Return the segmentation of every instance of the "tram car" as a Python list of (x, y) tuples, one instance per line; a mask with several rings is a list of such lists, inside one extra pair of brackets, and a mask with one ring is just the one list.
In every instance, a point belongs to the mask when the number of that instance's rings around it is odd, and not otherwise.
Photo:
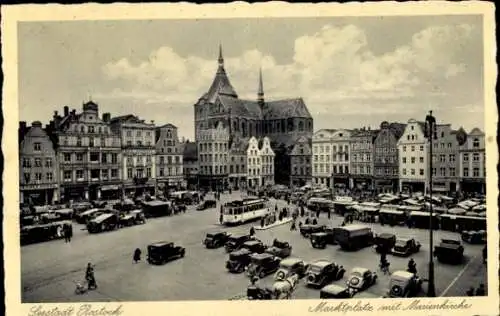
[(269, 202), (264, 199), (258, 198), (247, 198), (240, 200), (235, 200), (231, 202), (227, 203), (223, 206), (223, 210), (222, 223), (225, 225), (237, 225), (252, 221), (254, 221), (262, 218), (269, 214), (271, 209)]

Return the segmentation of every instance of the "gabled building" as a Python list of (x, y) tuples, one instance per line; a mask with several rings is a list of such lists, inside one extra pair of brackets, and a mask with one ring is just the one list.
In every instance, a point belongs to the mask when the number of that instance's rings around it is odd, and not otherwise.
[(457, 133), (457, 137), (459, 145), (459, 167), (460, 187), (463, 192), (486, 194), (486, 167), (485, 144), (485, 134), (479, 128), (475, 128), (468, 134), (461, 128)]
[(399, 170), (399, 192), (427, 192), (428, 179), (428, 142), (425, 137), (424, 130), (425, 126), (423, 122), (420, 122), (410, 118), (403, 133), (398, 142)]
[(312, 157), (311, 141), (309, 137), (301, 136), (295, 143), (289, 155), (290, 157), (291, 168), (290, 181), (290, 186), (300, 187), (305, 185), (311, 183), (312, 177), (311, 155)]
[(219, 122), (214, 128), (199, 130), (197, 135), (199, 174), (199, 185), (202, 187), (209, 188), (212, 190), (222, 190), (229, 187), (229, 162), (228, 158), (229, 154), (229, 129)]
[(27, 205), (37, 206), (40, 205), (47, 205), (59, 200), (58, 167), (56, 152), (54, 148), (54, 144), (47, 133), (42, 127), (42, 123), (38, 121), (34, 121), (30, 127), (26, 127), (26, 122), (20, 122), (19, 133), (20, 137), (19, 154), (20, 178), (19, 182), (20, 186), (20, 202)]
[(333, 154), (332, 150), (333, 146), (333, 136), (336, 130), (332, 129), (320, 129), (312, 136), (312, 183), (328, 187), (331, 187), (331, 179), (333, 168)]
[(350, 176), (353, 188), (363, 190), (374, 190), (374, 181), (373, 177), (374, 173), (374, 148), (373, 144), (378, 132), (375, 130), (371, 130), (368, 126), (368, 128), (357, 129), (352, 131), (350, 139)]
[(433, 192), (442, 193), (453, 193), (459, 190), (459, 149), (458, 151), (459, 144), (457, 138), (457, 131), (452, 130), (451, 124), (440, 124), (436, 126), (436, 133), (437, 139), (433, 139), (433, 150), (432, 154), (433, 166), (432, 172), (433, 183), (432, 188)]
[(197, 144), (188, 140), (181, 144), (183, 156), (183, 169), (184, 179), (187, 187), (193, 189), (198, 189), (198, 178), (199, 172), (198, 157), (198, 153)]
[(170, 188), (180, 188), (184, 180), (183, 165), (183, 149), (178, 137), (178, 132), (177, 127), (172, 124), (166, 124), (156, 128), (155, 136), (156, 144), (156, 173), (157, 187), (164, 192)]
[[(270, 101), (265, 99), (262, 77), (260, 73), (256, 99), (252, 100), (240, 99), (229, 79), (224, 66), (224, 61), (221, 49), (219, 50), (218, 68), (214, 79), (208, 91), (198, 100), (194, 106), (195, 132), (197, 142), (201, 131), (215, 128), (218, 123), (223, 127), (227, 128), (230, 139), (237, 137), (244, 139), (254, 136), (258, 139), (265, 136), (269, 137), (272, 148), (276, 155), (275, 163), (275, 179), (277, 183), (289, 184), (290, 169), (283, 169), (284, 165), (290, 166), (289, 156), (291, 146), (301, 137), (311, 138), (313, 131), (313, 120), (302, 98), (296, 98)], [(281, 162), (280, 168), (276, 167)]]
[(339, 129), (334, 132), (331, 136), (331, 145), (332, 167), (332, 174), (331, 187), (334, 188), (349, 189), (353, 187), (352, 181), (350, 178), (350, 144), (351, 130)]
[(229, 155), (230, 159), (229, 166), (229, 179), (230, 187), (235, 190), (243, 189), (247, 189), (247, 155), (248, 139), (244, 139), (236, 137), (232, 139), (229, 145)]
[(401, 123), (389, 123), (385, 121), (380, 124), (380, 129), (374, 141), (374, 156), (373, 160), (374, 178), (374, 186), (378, 194), (379, 193), (397, 193), (399, 190), (399, 160), (398, 147), (397, 143), (404, 132), (406, 125)]
[(120, 186), (122, 178), (121, 143), (120, 135), (112, 131), (109, 125), (110, 113), (104, 113), (101, 119), (99, 115), (99, 106), (92, 100), (82, 105), (82, 112), (78, 113), (74, 109), (70, 112), (66, 105), (62, 116), (56, 111), (48, 127), (48, 133), (55, 139), (57, 151), (57, 159), (59, 163), (59, 173), (57, 177), (60, 185), (61, 201), (70, 201), (104, 199), (118, 199), (122, 196)]
[(148, 123), (131, 114), (122, 116), (115, 117), (110, 120), (110, 126), (112, 131), (120, 137), (122, 148), (122, 160), (123, 188), (124, 194), (129, 197), (135, 197), (147, 194), (152, 196), (156, 195), (156, 180), (155, 129), (154, 122)]

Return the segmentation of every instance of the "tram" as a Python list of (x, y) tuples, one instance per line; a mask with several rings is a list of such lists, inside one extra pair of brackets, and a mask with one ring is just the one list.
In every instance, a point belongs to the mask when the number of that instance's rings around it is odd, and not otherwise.
[(271, 208), (269, 202), (264, 199), (258, 198), (248, 198), (240, 200), (236, 200), (226, 203), (223, 208), (222, 221), (223, 225), (235, 225), (242, 224), (246, 222), (253, 221), (261, 218), (269, 214)]

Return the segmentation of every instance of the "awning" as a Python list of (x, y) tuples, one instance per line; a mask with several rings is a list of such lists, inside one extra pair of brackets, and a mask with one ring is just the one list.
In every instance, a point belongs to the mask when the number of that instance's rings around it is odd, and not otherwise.
[(117, 185), (106, 185), (101, 187), (101, 191), (115, 190), (119, 190), (121, 188)]
[(384, 210), (380, 210), (380, 214), (386, 214), (403, 215), (404, 213), (404, 212), (399, 210), (383, 209)]

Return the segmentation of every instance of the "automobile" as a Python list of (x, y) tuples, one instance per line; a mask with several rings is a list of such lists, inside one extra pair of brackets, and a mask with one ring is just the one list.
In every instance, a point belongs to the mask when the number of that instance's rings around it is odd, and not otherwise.
[(225, 248), (226, 252), (231, 252), (240, 249), (245, 242), (254, 239), (252, 236), (248, 235), (231, 235), (225, 244)]
[(185, 255), (185, 248), (180, 246), (176, 246), (173, 242), (163, 241), (159, 241), (161, 242), (156, 242), (151, 244), (147, 246), (147, 259), (148, 263), (153, 264), (164, 264), (173, 259), (178, 258), (183, 258)]
[(356, 292), (362, 291), (368, 288), (376, 283), (377, 277), (377, 273), (373, 272), (368, 269), (359, 267), (356, 267), (352, 269), (347, 281), (346, 282), (347, 286), (351, 288)]
[(211, 249), (218, 248), (224, 246), (228, 240), (231, 235), (227, 232), (215, 232), (213, 233), (207, 233), (202, 243), (204, 244), (206, 248)]
[(420, 251), (421, 245), (420, 243), (413, 238), (407, 237), (403, 237), (405, 238), (397, 238), (396, 242), (394, 246), (391, 251), (392, 255), (405, 256), (409, 256), (416, 253)]
[(392, 248), (393, 248), (396, 243), (397, 237), (396, 239), (396, 235), (388, 233), (383, 233), (376, 235), (374, 239), (374, 247), (376, 252), (379, 253), (390, 253)]
[(272, 246), (267, 248), (265, 252), (273, 255), (278, 257), (282, 259), (286, 258), (290, 256), (292, 252), (292, 246), (287, 242), (280, 241), (275, 239), (273, 242)]
[(250, 259), (250, 263), (247, 267), (247, 275), (251, 277), (256, 276), (263, 278), (268, 275), (277, 271), (279, 267), (281, 259), (280, 258), (267, 253), (262, 253), (256, 254), (251, 255)]
[(327, 235), (327, 240), (326, 238), (327, 244), (336, 245), (338, 244), (335, 237), (338, 232), (340, 231), (338, 227), (330, 227), (326, 226), (324, 231)]
[(302, 259), (294, 258), (283, 259), (280, 263), (280, 267), (274, 276), (275, 281), (282, 281), (294, 274), (297, 274), (300, 278), (304, 277), (308, 266)]
[(391, 274), (389, 284), (389, 288), (388, 292), (387, 297), (394, 298), (411, 297), (415, 297), (421, 292), (423, 280), (416, 275), (412, 273), (405, 271), (396, 271)]
[(310, 235), (310, 241), (313, 248), (325, 249), (327, 244), (328, 234), (324, 232), (320, 232), (318, 233), (314, 233)]
[(436, 256), (438, 260), (443, 263), (458, 264), (463, 261), (464, 253), (464, 248), (459, 240), (449, 239), (442, 239), (439, 245), (434, 248), (434, 256)]
[(204, 200), (203, 202), (199, 204), (196, 208), (196, 210), (200, 211), (205, 210), (211, 208), (216, 208), (216, 201), (214, 200)]
[(121, 226), (131, 226), (140, 224), (144, 224), (146, 221), (144, 213), (142, 210), (134, 210), (129, 212), (127, 213), (129, 214), (122, 214), (119, 219), (119, 222)]
[(250, 264), (250, 258), (252, 254), (248, 249), (241, 249), (232, 252), (229, 254), (229, 258), (226, 262), (226, 269), (233, 273), (240, 273), (244, 272), (246, 267)]
[(333, 284), (329, 284), (321, 289), (320, 292), (320, 299), (347, 299), (351, 298), (353, 294), (351, 288), (342, 286), (340, 285)]
[(247, 287), (247, 299), (250, 300), (272, 300), (274, 296), (274, 292), (271, 288), (265, 287), (261, 287), (254, 284), (251, 284), (251, 285)]
[(485, 230), (481, 230), (477, 231), (462, 231), (461, 236), (462, 241), (463, 241), (470, 244), (485, 244), (487, 240), (487, 234)]
[(241, 249), (247, 249), (253, 253), (257, 253), (259, 254), (264, 253), (267, 248), (267, 246), (263, 244), (263, 242), (259, 240), (255, 239), (251, 240), (249, 240), (243, 243), (241, 247)]
[(87, 222), (95, 218), (104, 213), (110, 212), (108, 211), (109, 210), (93, 208), (95, 209), (88, 209), (84, 211), (77, 214), (75, 218), (76, 218), (77, 223), (82, 224), (87, 224)]
[(322, 232), (325, 230), (326, 226), (317, 224), (316, 225), (312, 224), (305, 224), (300, 227), (300, 232), (303, 237), (308, 238), (313, 233)]
[(321, 259), (310, 263), (306, 272), (306, 285), (313, 287), (322, 287), (329, 283), (342, 279), (346, 270), (340, 265), (328, 260)]
[(90, 233), (97, 233), (106, 231), (110, 231), (115, 229), (118, 228), (119, 220), (118, 216), (116, 214), (112, 213), (104, 213), (92, 219), (87, 222), (87, 231)]

